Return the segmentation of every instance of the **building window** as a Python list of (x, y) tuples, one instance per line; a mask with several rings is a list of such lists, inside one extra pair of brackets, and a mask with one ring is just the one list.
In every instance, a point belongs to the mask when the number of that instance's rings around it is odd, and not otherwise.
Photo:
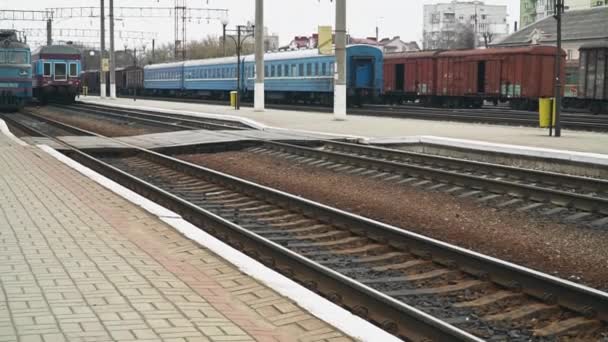
[(570, 60), (573, 58), (573, 51), (570, 49), (568, 49), (567, 52), (567, 59)]
[(47, 63), (49, 62), (43, 64), (43, 76), (51, 76), (51, 63)]

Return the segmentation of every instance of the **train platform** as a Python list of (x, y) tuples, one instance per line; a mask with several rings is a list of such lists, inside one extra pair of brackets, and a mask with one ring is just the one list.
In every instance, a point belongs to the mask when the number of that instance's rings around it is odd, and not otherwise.
[(66, 341), (190, 341), (314, 341), (337, 342), (360, 340), (391, 341), (393, 337), (229, 247), (183, 220), (176, 214), (158, 206), (70, 160), (47, 146), (30, 146), (10, 135), (0, 119), (0, 170), (0, 341), (43, 342)]
[(347, 136), (364, 139), (368, 142), (383, 144), (405, 142), (432, 136), (436, 142), (441, 140), (446, 144), (456, 143), (462, 146), (468, 145), (478, 147), (485, 144), (491, 148), (510, 149), (519, 153), (527, 149), (540, 149), (539, 155), (546, 154), (552, 150), (567, 151), (594, 154), (608, 154), (608, 134), (602, 133), (564, 130), (561, 138), (548, 137), (548, 130), (537, 128), (440, 121), (373, 117), (349, 115), (346, 121), (334, 121), (331, 114), (325, 113), (268, 109), (264, 112), (256, 112), (251, 108), (243, 107), (238, 111), (226, 106), (211, 105), (181, 102), (148, 100), (139, 99), (135, 102), (132, 98), (104, 99), (93, 96), (81, 97), (79, 101), (135, 109), (170, 111), (194, 115), (229, 118), (246, 122), (265, 130), (290, 130), (295, 132)]

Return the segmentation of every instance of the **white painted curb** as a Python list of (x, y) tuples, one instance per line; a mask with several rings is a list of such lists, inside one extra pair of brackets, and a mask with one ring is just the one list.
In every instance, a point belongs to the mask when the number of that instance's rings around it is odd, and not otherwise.
[(442, 145), (443, 146), (477, 150), (523, 156), (571, 161), (585, 163), (608, 166), (608, 154), (591, 153), (563, 150), (524, 146), (505, 144), (493, 143), (475, 140), (459, 139), (434, 136), (412, 136), (400, 138), (367, 138), (360, 141), (369, 145), (385, 144), (401, 144), (416, 143)]
[(0, 132), (1, 132), (11, 140), (21, 146), (28, 146), (28, 144), (22, 140), (16, 137), (9, 129), (5, 121), (1, 119), (0, 120)]

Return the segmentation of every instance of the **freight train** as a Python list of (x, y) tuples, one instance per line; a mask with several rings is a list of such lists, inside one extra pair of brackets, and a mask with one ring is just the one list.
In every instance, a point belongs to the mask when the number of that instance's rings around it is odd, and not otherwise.
[(27, 44), (20, 40), (17, 30), (0, 30), (0, 109), (5, 110), (15, 110), (20, 108), (32, 99), (32, 74), (30, 62), (31, 56), (30, 50)]
[(80, 51), (76, 48), (69, 45), (50, 45), (38, 48), (32, 55), (32, 63), (34, 79), (33, 82), (33, 95), (42, 103), (53, 102), (70, 103), (74, 101), (80, 85), (81, 57)]
[[(556, 48), (549, 46), (536, 46), (443, 51), (425, 51), (383, 55), (376, 47), (356, 45), (347, 47), (348, 63), (347, 68), (349, 103), (387, 103), (418, 102), (430, 106), (472, 108), (480, 107), (486, 100), (495, 103), (508, 102), (513, 109), (538, 110), (538, 98), (554, 97), (554, 75)], [(117, 91), (122, 94), (132, 93), (134, 88), (145, 95), (220, 99), (226, 99), (229, 92), (237, 88), (236, 57), (158, 64), (117, 71)], [(269, 101), (294, 103), (298, 102), (332, 104), (333, 98), (334, 56), (321, 56), (314, 50), (297, 51), (265, 54), (266, 96)], [(590, 110), (595, 113), (608, 113), (607, 63), (608, 43), (582, 46), (580, 63), (567, 65), (562, 51), (562, 70), (565, 93), (564, 106)], [(246, 100), (252, 97), (255, 70), (253, 56), (246, 56), (241, 60), (242, 80), (238, 86)], [(99, 84), (98, 72), (84, 72), (83, 77)]]

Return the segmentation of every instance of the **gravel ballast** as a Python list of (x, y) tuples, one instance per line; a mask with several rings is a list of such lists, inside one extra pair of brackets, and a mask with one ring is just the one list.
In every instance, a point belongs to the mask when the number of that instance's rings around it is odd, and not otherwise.
[(469, 249), (604, 290), (608, 289), (608, 232), (558, 223), (508, 209), (497, 209), (480, 205), (471, 200), (456, 198), (448, 194), (422, 190), (411, 186), (395, 184), (294, 163), (278, 157), (242, 152), (223, 152), (212, 154), (183, 155), (179, 158), (326, 204)]
[(167, 132), (167, 129), (155, 126), (147, 125), (139, 123), (135, 123), (131, 124), (128, 119), (123, 120), (106, 118), (98, 115), (84, 113), (78, 114), (67, 112), (51, 108), (42, 107), (35, 110), (35, 113), (54, 120), (86, 130), (110, 137), (134, 136), (147, 134)]

